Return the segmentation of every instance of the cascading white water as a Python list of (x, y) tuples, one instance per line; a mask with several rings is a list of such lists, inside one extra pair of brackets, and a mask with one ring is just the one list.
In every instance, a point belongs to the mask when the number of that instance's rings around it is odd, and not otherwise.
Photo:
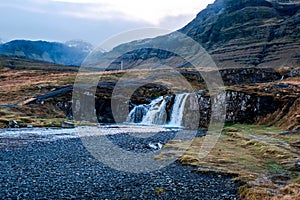
[(143, 119), (143, 118), (147, 113), (149, 109), (149, 106), (144, 104), (140, 105), (138, 105), (133, 108), (127, 117), (126, 122), (135, 123), (140, 123)]
[(170, 123), (169, 121), (168, 125), (175, 126), (182, 126), (183, 115), (184, 113), (185, 103), (189, 95), (188, 93), (183, 93), (185, 94), (180, 94), (176, 95), (172, 109), (172, 113), (170, 119)]
[[(163, 98), (162, 96), (152, 100), (153, 101), (149, 104), (144, 104), (135, 106), (131, 111), (127, 117), (126, 122), (135, 123), (140, 123), (155, 124), (153, 119), (152, 121), (151, 119), (156, 117), (153, 117), (157, 115), (155, 115), (155, 110), (158, 110), (159, 105), (161, 105), (162, 100), (163, 102)], [(152, 116), (153, 114), (154, 116)]]
[(151, 102), (151, 106), (146, 115), (143, 119), (141, 123), (144, 124), (154, 124), (161, 125), (165, 124), (167, 118), (166, 105), (166, 100), (162, 98), (164, 97), (160, 97)]
[(185, 104), (187, 97), (188, 99), (189, 94), (185, 93), (184, 94), (180, 94), (176, 95), (172, 109), (171, 115), (169, 123), (166, 123), (167, 119), (167, 113), (166, 109), (167, 105), (167, 100), (163, 97), (162, 96), (155, 99), (149, 104), (138, 105), (134, 107), (130, 113), (129, 114), (126, 121), (128, 122), (135, 123), (147, 124), (166, 125), (166, 124), (174, 127), (178, 127), (182, 126), (182, 122), (183, 118)]

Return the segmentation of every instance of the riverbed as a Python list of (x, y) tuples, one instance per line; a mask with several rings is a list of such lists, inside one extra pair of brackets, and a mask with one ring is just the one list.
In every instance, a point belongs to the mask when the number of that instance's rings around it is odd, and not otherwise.
[(119, 126), (76, 127), (75, 129), (43, 128), (13, 129), (6, 129), (0, 130), (0, 199), (238, 199), (237, 190), (238, 184), (231, 181), (235, 176), (215, 173), (199, 173), (196, 168), (183, 166), (176, 161), (157, 170), (135, 173), (116, 169), (96, 157), (87, 148), (84, 138), (92, 137), (97, 138), (107, 138), (115, 145), (127, 152), (138, 154), (155, 152), (161, 150), (153, 148), (149, 144), (165, 143), (175, 137), (177, 130), (162, 127), (132, 126), (125, 125)]

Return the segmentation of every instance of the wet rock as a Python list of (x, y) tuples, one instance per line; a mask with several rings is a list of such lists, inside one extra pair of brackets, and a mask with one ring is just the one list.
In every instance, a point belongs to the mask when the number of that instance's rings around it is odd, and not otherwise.
[(162, 148), (163, 144), (159, 142), (157, 143), (150, 142), (148, 145), (149, 148), (156, 150), (158, 150)]
[(63, 120), (61, 123), (61, 127), (64, 128), (75, 128), (75, 124), (72, 122), (67, 121)]
[(9, 125), (10, 128), (19, 128), (19, 123), (18, 122), (14, 120), (10, 120), (8, 125)]

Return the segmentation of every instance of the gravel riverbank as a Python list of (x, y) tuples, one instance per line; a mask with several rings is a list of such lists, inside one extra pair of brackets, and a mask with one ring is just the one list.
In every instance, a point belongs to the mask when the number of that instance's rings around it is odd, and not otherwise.
[[(205, 199), (238, 199), (237, 194), (237, 189), (238, 185), (231, 182), (232, 176), (221, 174), (202, 174), (196, 173), (194, 168), (183, 166), (176, 162), (158, 171), (136, 174), (114, 170), (106, 166), (91, 156), (91, 154), (87, 151), (79, 138), (69, 138), (52, 141), (48, 141), (36, 142), (24, 147), (0, 150), (0, 199)], [(122, 136), (120, 143), (125, 144), (124, 139), (130, 141), (127, 136)]]

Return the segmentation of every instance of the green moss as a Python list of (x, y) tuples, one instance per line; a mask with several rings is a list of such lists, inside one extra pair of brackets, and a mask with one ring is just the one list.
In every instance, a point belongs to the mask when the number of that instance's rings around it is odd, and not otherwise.
[(298, 177), (292, 180), (292, 182), (300, 184), (300, 174)]
[(276, 173), (280, 173), (284, 171), (284, 168), (280, 165), (276, 164), (272, 164), (268, 166), (270, 171)]

